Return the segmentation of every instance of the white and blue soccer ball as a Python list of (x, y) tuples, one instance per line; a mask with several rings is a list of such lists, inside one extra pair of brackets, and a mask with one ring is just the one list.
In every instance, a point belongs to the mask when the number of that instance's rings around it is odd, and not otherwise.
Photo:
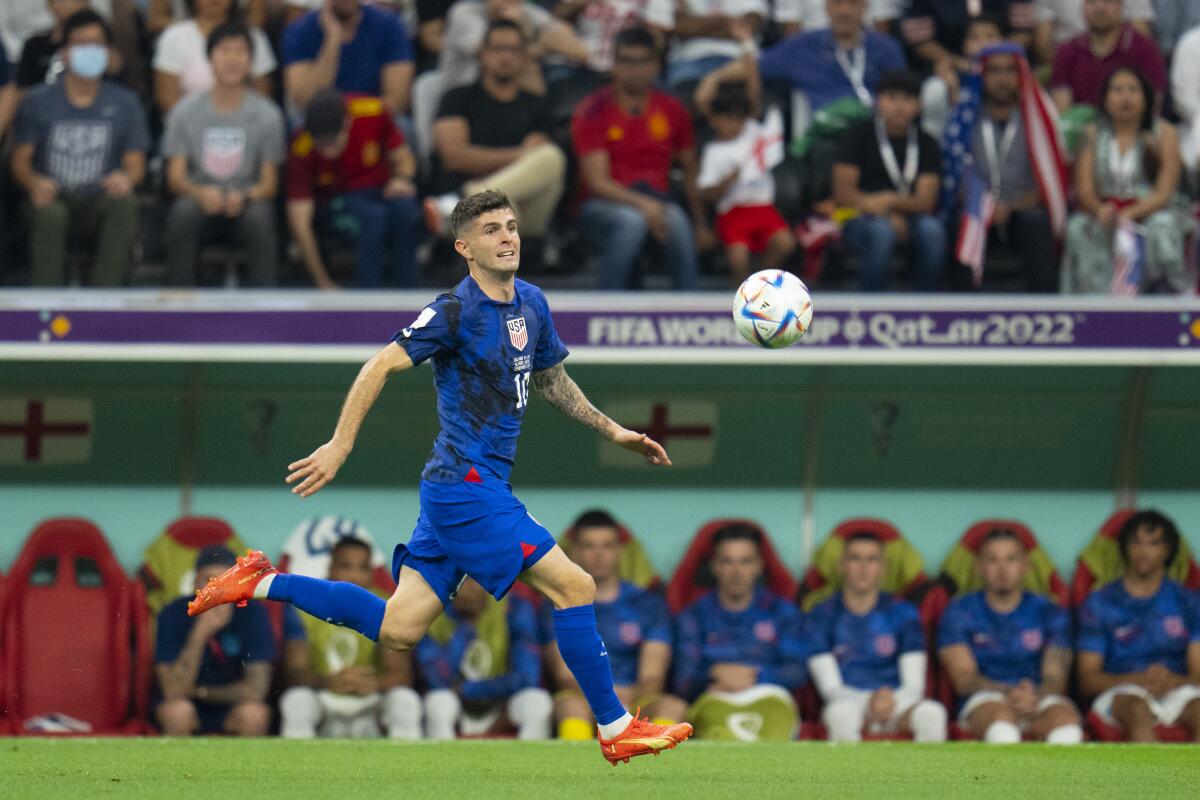
[(741, 284), (736, 293), (733, 306), (733, 317), (739, 332), (751, 343), (767, 348), (782, 348), (792, 345), (806, 333), (813, 317), (813, 306), (807, 287), (798, 277), (784, 270), (770, 269), (754, 273)]

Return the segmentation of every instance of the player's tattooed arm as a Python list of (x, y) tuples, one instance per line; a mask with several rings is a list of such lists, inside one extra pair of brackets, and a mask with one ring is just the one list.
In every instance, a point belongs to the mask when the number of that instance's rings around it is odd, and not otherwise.
[(646, 435), (626, 429), (601, 412), (589, 401), (575, 382), (569, 377), (561, 363), (550, 368), (533, 372), (531, 379), (535, 390), (550, 404), (566, 416), (596, 431), (619, 446), (643, 456), (653, 465), (671, 466), (671, 462), (663, 447)]
[(1066, 694), (1072, 660), (1072, 652), (1069, 648), (1051, 646), (1046, 648), (1043, 654), (1041, 672), (1042, 680), (1040, 690), (1041, 695)]

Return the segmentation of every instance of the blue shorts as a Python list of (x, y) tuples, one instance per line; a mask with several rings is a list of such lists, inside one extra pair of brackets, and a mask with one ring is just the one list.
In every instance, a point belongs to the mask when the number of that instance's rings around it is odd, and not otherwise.
[(396, 546), (392, 564), (393, 577), (398, 581), (401, 567), (407, 566), (419, 572), (445, 606), (452, 600), (464, 576), (470, 576), (498, 600), (506, 594), (522, 572), (530, 568), (557, 544), (554, 537), (530, 515), (523, 504), (513, 496), (510, 485), (493, 476), (485, 476), (482, 481), (445, 484), (422, 481), (420, 485), (420, 515), (410, 542)]

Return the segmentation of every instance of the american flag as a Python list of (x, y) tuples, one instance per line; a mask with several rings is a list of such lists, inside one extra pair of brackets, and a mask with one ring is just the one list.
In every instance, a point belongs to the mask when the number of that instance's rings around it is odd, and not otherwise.
[(958, 235), (956, 258), (960, 263), (971, 268), (975, 287), (981, 285), (989, 229), (995, 210), (995, 199), (982, 177), (972, 170), (967, 174), (964, 200)]
[[(1020, 108), (1025, 142), (1043, 204), (1047, 210), (1056, 236), (1061, 237), (1065, 228), (1068, 211), (1067, 194), (1067, 170), (1058, 133), (1058, 117), (1053, 103), (1033, 75), (1023, 48), (1010, 42), (984, 48), (976, 58), (975, 66), (962, 82), (959, 98), (943, 137), (943, 152), (948, 162), (943, 180), (940, 208), (948, 219), (960, 206), (960, 192), (971, 190), (963, 184), (971, 174), (976, 173), (971, 148), (971, 136), (980, 116), (982, 105), (982, 67), (988, 58), (998, 55), (1015, 55), (1019, 66)], [(960, 233), (968, 226), (960, 224)], [(981, 276), (982, 264), (976, 276)]]
[(1127, 221), (1118, 226), (1113, 239), (1113, 256), (1114, 272), (1110, 287), (1110, 294), (1114, 296), (1136, 296), (1139, 292), (1145, 264), (1145, 241), (1137, 225)]

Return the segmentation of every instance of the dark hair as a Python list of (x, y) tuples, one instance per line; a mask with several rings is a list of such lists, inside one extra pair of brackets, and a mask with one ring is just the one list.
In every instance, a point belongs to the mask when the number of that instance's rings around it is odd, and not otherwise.
[(70, 37), (76, 30), (95, 25), (99, 26), (103, 31), (106, 44), (112, 44), (112, 34), (110, 25), (104, 18), (91, 8), (78, 11), (67, 18), (63, 24), (61, 41), (65, 44), (69, 43)]
[(1150, 131), (1154, 128), (1156, 95), (1155, 89), (1143, 73), (1132, 66), (1119, 66), (1112, 70), (1106, 77), (1101, 90), (1100, 111), (1103, 116), (1111, 121), (1106, 102), (1111, 86), (1117, 75), (1124, 73), (1132, 75), (1140, 84), (1144, 98), (1144, 108), (1142, 118), (1140, 122), (1140, 129), (1144, 131)]
[(344, 536), (337, 541), (330, 552), (331, 558), (335, 556), (342, 550), (352, 548), (360, 548), (366, 551), (369, 558), (372, 548), (368, 543), (354, 536)]
[(499, 31), (508, 31), (515, 32), (520, 39), (523, 45), (528, 45), (528, 38), (524, 29), (520, 25), (513, 21), (508, 19), (492, 20), (487, 27), (482, 42), (484, 46), (488, 46), (493, 33)]
[(614, 53), (625, 47), (632, 47), (649, 49), (657, 53), (658, 49), (658, 41), (650, 30), (644, 26), (631, 26), (620, 31), (615, 38), (613, 50)]
[(763, 542), (762, 532), (755, 527), (745, 523), (732, 523), (717, 530), (712, 537), (712, 550), (714, 554), (719, 546), (724, 543), (734, 541), (748, 541), (754, 544), (761, 554)]
[(227, 547), (220, 545), (214, 545), (201, 549), (197, 554), (195, 565), (196, 571), (212, 566), (231, 567), (237, 563), (237, 558), (233, 551)]
[(1002, 36), (1007, 36), (1010, 32), (1008, 27), (1000, 17), (994, 14), (988, 13), (984, 13), (969, 20), (964, 30), (964, 38), (968, 37), (971, 33), (973, 28), (982, 25), (988, 25), (994, 27), (1000, 32)]
[(456, 204), (450, 216), (449, 226), (452, 237), (456, 239), (481, 215), (494, 211), (513, 208), (512, 204), (504, 193), (497, 190), (489, 189), (465, 197)]
[(744, 83), (731, 81), (721, 83), (710, 105), (712, 114), (747, 119), (752, 113), (752, 106)]
[(233, 20), (222, 23), (215, 28), (209, 36), (206, 45), (206, 54), (210, 59), (215, 48), (227, 39), (240, 38), (245, 41), (252, 57), (254, 53), (254, 41), (249, 27), (239, 21)]
[[(231, 0), (229, 15), (226, 19), (231, 19), (241, 13), (242, 0)], [(196, 15), (196, 4), (197, 0), (185, 0), (185, 6), (190, 17)]]
[(308, 103), (304, 112), (304, 127), (315, 140), (338, 135), (344, 127), (347, 115), (345, 100), (342, 94), (335, 89), (326, 89), (316, 94)]
[(983, 549), (993, 542), (1006, 540), (1016, 542), (1022, 551), (1025, 549), (1023, 541), (1014, 529), (1005, 527), (995, 527), (986, 532), (978, 547), (978, 552), (982, 552)]
[(1128, 552), (1129, 544), (1140, 529), (1147, 528), (1153, 530), (1161, 530), (1168, 549), (1168, 555), (1165, 563), (1168, 567), (1177, 556), (1180, 546), (1180, 534), (1174, 522), (1164, 514), (1156, 510), (1150, 509), (1136, 512), (1122, 525), (1117, 537), (1119, 552), (1124, 562), (1128, 563)]
[(844, 539), (843, 548), (843, 552), (849, 549), (850, 545), (859, 542), (870, 542), (876, 545), (882, 550), (884, 546), (883, 540), (873, 532), (862, 530), (849, 533)]
[(880, 78), (875, 89), (876, 97), (885, 93), (900, 93), (916, 98), (920, 98), (921, 86), (920, 78), (912, 71), (905, 69), (887, 71)]
[(597, 528), (606, 527), (617, 528), (618, 524), (614, 517), (607, 511), (600, 509), (590, 509), (580, 514), (572, 524), (572, 528), (577, 531), (587, 528)]

